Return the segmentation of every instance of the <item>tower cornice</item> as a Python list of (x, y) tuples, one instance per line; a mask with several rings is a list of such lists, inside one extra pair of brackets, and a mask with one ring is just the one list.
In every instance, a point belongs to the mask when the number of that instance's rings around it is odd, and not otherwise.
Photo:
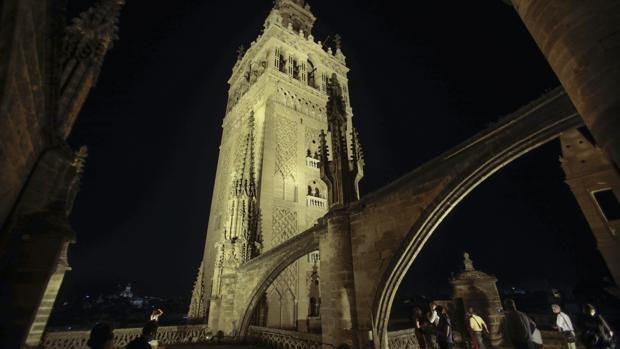
[(311, 34), (316, 18), (312, 13), (308, 4), (303, 0), (277, 0), (274, 9), (279, 11), (281, 13), (283, 24), (286, 26), (290, 26), (296, 31), (302, 31), (307, 34)]
[(312, 35), (304, 36), (303, 33), (296, 32), (290, 27), (284, 27), (282, 23), (276, 20), (268, 22), (262, 34), (258, 36), (257, 40), (253, 41), (248, 49), (244, 54), (235, 64), (232, 70), (232, 74), (228, 81), (230, 87), (236, 84), (241, 76), (244, 70), (263, 48), (272, 44), (277, 40), (307, 55), (313, 55), (320, 63), (340, 76), (345, 77), (349, 70), (345, 61), (345, 57), (339, 49), (335, 52), (330, 48), (324, 51), (322, 41), (316, 41)]

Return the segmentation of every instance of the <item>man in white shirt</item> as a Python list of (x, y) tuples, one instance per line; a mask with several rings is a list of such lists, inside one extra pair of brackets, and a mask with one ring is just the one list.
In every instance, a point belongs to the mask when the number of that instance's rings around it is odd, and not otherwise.
[(554, 314), (556, 314), (556, 327), (559, 332), (563, 334), (565, 341), (567, 345), (568, 349), (576, 349), (576, 338), (573, 325), (571, 320), (569, 316), (561, 311), (561, 307), (556, 304), (552, 304), (551, 307)]
[(429, 307), (430, 309), (426, 316), (428, 321), (430, 325), (425, 328), (425, 337), (426, 343), (428, 348), (436, 348), (437, 346), (433, 337), (436, 335), (436, 329), (440, 319), (436, 309), (437, 305), (434, 303), (430, 303)]
[(428, 315), (428, 319), (430, 323), (436, 326), (438, 325), (440, 318), (436, 310), (437, 305), (435, 303), (431, 303), (430, 306), (430, 311)]

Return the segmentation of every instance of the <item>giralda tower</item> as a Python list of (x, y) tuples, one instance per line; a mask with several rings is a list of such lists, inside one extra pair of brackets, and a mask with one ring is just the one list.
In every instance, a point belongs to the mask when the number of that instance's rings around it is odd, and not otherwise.
[[(321, 130), (327, 130), (326, 108), (329, 79), (335, 74), (342, 87), (348, 128), (352, 130), (347, 81), (348, 70), (338, 37), (333, 41), (335, 48), (326, 47), (311, 35), (315, 19), (308, 4), (303, 0), (278, 0), (266, 20), (262, 32), (246, 52), (240, 51), (229, 81), (228, 103), (224, 120), (217, 171), (203, 257), (190, 305), (189, 318), (198, 321), (208, 320), (210, 327), (219, 328), (217, 322), (230, 294), (225, 291), (235, 280), (235, 269), (252, 258), (265, 252), (310, 227), (327, 212), (327, 186), (320, 180), (319, 147)], [(318, 289), (318, 251), (292, 264), (273, 283), (265, 294), (264, 305), (258, 312), (256, 321), (263, 326), (304, 331), (312, 330), (313, 320), (320, 316), (320, 297)]]

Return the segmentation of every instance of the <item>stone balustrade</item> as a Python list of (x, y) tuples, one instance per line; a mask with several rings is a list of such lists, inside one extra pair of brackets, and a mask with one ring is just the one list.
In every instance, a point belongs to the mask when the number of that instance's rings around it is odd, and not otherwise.
[[(250, 326), (249, 331), (250, 340), (255, 343), (262, 344), (269, 347), (279, 349), (320, 349), (322, 345), (322, 341), (321, 334), (311, 333), (307, 333), (254, 326)], [(407, 330), (396, 331), (388, 333), (388, 341), (389, 349), (420, 349), (413, 329), (405, 329)]]
[[(156, 339), (161, 346), (168, 345), (182, 344), (201, 343), (207, 342), (211, 339), (212, 335), (207, 325), (190, 325), (186, 326), (163, 326), (158, 328)], [(59, 331), (57, 332), (47, 332), (44, 337), (42, 345), (43, 349), (88, 349), (86, 343), (89, 336), (89, 331)], [(141, 328), (114, 329), (114, 348), (123, 348), (132, 340), (140, 335), (142, 330)]]
[(283, 349), (321, 349), (322, 344), (321, 339), (321, 334), (307, 333), (254, 326), (250, 326), (249, 331), (250, 340), (255, 343), (263, 344), (272, 348)]
[(388, 349), (419, 349), (419, 345), (416, 337), (414, 329), (407, 329), (398, 331), (388, 332)]
[(320, 160), (312, 158), (313, 157), (306, 157), (306, 166), (312, 168), (319, 169), (319, 166)]
[(327, 206), (327, 200), (322, 198), (308, 195), (306, 197), (306, 201), (307, 207), (314, 208), (326, 208)]

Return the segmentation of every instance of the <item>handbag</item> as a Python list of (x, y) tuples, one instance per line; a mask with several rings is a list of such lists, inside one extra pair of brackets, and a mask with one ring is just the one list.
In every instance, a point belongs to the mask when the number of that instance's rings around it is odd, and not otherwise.
[(563, 331), (561, 332), (563, 336), (565, 341), (568, 343), (575, 343), (577, 340), (574, 332), (572, 331)]
[[(567, 343), (575, 343), (577, 340), (575, 334), (573, 330), (569, 330), (570, 331), (562, 331), (561, 334), (563, 335), (564, 339)], [(558, 316), (560, 316), (564, 322), (567, 328), (571, 328), (572, 329), (572, 326), (570, 326), (570, 322), (566, 319), (566, 315), (562, 313), (558, 314)]]
[(480, 323), (475, 317), (471, 317), (482, 330), (482, 331), (481, 335), (483, 340), (488, 341), (490, 340), (490, 335), (487, 329), (487, 327)]
[(537, 328), (535, 328), (532, 333), (531, 335), (531, 339), (534, 343), (539, 345), (543, 345), (543, 342), (541, 333), (539, 329)]

